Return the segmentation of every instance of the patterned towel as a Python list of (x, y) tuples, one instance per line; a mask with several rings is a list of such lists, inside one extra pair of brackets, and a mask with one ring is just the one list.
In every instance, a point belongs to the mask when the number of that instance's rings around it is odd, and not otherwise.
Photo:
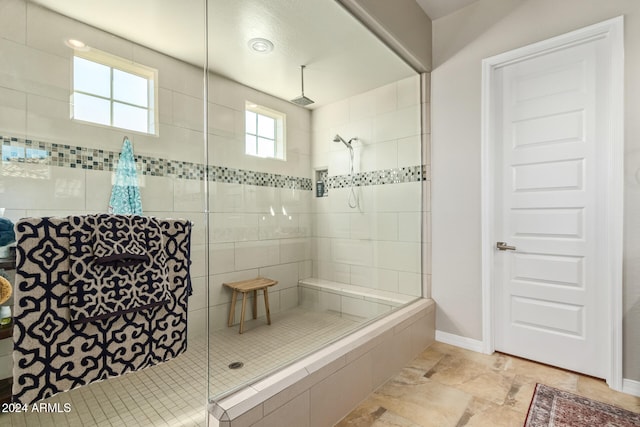
[(89, 322), (71, 324), (69, 304), (69, 222), (66, 218), (25, 218), (16, 223), (17, 244), (17, 263), (14, 291), (15, 303), (14, 307), (13, 398), (15, 403), (26, 404), (97, 381), (131, 372), (172, 359), (187, 350), (187, 297), (190, 287), (189, 267), (191, 224), (183, 220), (160, 220), (166, 252), (170, 294), (170, 301), (166, 304)]
[(137, 216), (98, 214), (100, 215), (72, 216), (68, 217), (70, 228), (69, 250), (70, 254), (70, 296), (69, 301), (72, 322), (82, 322), (135, 311), (166, 303), (170, 298), (167, 283), (167, 270), (165, 249), (160, 223), (157, 218)]
[(162, 236), (159, 223), (156, 218), (131, 215), (115, 215), (102, 214), (82, 216), (70, 218), (72, 229), (72, 237), (75, 230), (87, 233), (87, 237), (92, 239), (91, 243), (95, 259), (95, 263), (107, 266), (130, 266), (150, 261), (150, 256), (161, 252), (164, 258), (164, 249), (162, 245)]

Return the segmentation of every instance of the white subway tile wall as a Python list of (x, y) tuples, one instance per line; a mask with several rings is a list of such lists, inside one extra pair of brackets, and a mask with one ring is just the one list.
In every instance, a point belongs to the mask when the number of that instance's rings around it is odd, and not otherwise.
[[(411, 77), (314, 110), (312, 121), (312, 164), (315, 169), (328, 168), (329, 197), (314, 198), (313, 261), (313, 277), (416, 296), (422, 295), (421, 264), (422, 242), (423, 213), (422, 190), (423, 182), (428, 179), (428, 165), (423, 163), (422, 144), (420, 82), (418, 77)], [(359, 201), (357, 209), (349, 207), (351, 168), (349, 152), (342, 144), (333, 142), (333, 136), (337, 133), (347, 140), (357, 137), (352, 143), (354, 147), (355, 192)]]

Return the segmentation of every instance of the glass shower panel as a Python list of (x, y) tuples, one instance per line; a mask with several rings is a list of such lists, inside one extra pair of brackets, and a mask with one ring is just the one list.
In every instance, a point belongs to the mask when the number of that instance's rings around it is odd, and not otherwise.
[[(186, 3), (171, 1), (133, 2), (126, 0), (64, 0), (1, 0), (0, 5), (0, 99), (0, 216), (15, 223), (30, 217), (39, 224), (45, 217), (68, 224), (68, 217), (107, 213), (124, 140), (130, 141), (144, 217), (185, 219), (182, 224), (192, 224), (190, 252), (192, 295), (187, 298), (186, 282), (172, 288), (171, 309), (161, 304), (159, 311), (137, 311), (119, 316), (103, 333), (115, 335), (122, 322), (128, 323), (108, 346), (107, 367), (93, 353), (96, 342), (104, 343), (90, 329), (96, 325), (77, 327), (84, 331), (82, 337), (72, 332), (67, 305), (55, 306), (52, 316), (43, 312), (40, 321), (52, 319), (46, 338), (77, 358), (65, 365), (59, 352), (40, 359), (28, 383), (41, 388), (47, 372), (62, 379), (84, 370), (78, 381), (55, 381), (36, 401), (58, 407), (60, 411), (0, 413), (0, 425), (205, 425), (207, 382), (207, 306), (205, 190), (205, 129), (203, 67), (206, 56), (205, 43), (204, 0)], [(13, 371), (10, 333), (0, 329), (0, 390), (5, 390)], [(2, 259), (2, 273), (14, 285), (14, 296), (26, 297), (25, 290), (17, 291), (15, 263)], [(92, 382), (95, 367), (103, 366), (99, 377), (112, 377), (104, 381)], [(2, 305), (10, 305), (15, 313), (21, 312), (14, 297)], [(138, 342), (140, 353), (132, 354), (126, 343)], [(13, 334), (30, 326), (17, 319)], [(56, 235), (54, 240), (64, 247), (64, 235)], [(33, 355), (43, 356), (42, 348), (33, 347)], [(40, 278), (39, 284), (44, 290), (51, 284)], [(147, 324), (140, 317), (149, 315)], [(15, 381), (25, 380), (26, 373)], [(62, 365), (67, 371), (56, 371)]]
[[(420, 81), (417, 74), (333, 0), (298, 1), (210, 0), (208, 20), (209, 42), (208, 106), (209, 210), (209, 396), (214, 402), (422, 296), (421, 247), (421, 176)], [(249, 104), (284, 118), (282, 127), (284, 160), (248, 155), (259, 152), (254, 135), (259, 132), (254, 112), (247, 111)], [(232, 287), (256, 285), (258, 278), (278, 281), (267, 289), (268, 305), (262, 288), (233, 297)], [(303, 106), (291, 101), (301, 94), (300, 66), (305, 64), (304, 93), (313, 103)], [(268, 52), (251, 50), (255, 39), (267, 39), (274, 48)]]

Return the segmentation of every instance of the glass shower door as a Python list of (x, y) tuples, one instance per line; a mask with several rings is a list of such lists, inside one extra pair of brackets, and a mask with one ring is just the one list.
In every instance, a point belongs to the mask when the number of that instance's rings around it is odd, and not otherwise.
[[(0, 3), (0, 145), (0, 214), (15, 224), (23, 218), (66, 217), (109, 212), (118, 166), (124, 165), (123, 141), (130, 141), (129, 172), (137, 177), (130, 183), (139, 190), (142, 215), (160, 218), (183, 218), (193, 224), (191, 247), (191, 279), (194, 293), (181, 308), (179, 338), (184, 345), (175, 357), (157, 357), (167, 362), (136, 371), (142, 355), (120, 354), (127, 341), (113, 341), (107, 351), (128, 365), (107, 380), (77, 387), (91, 376), (93, 363), (98, 367), (99, 361), (90, 357), (89, 344), (82, 339), (95, 339), (94, 334), (70, 335), (55, 348), (78, 357), (70, 364), (60, 364), (55, 353), (41, 359), (30, 373), (24, 373), (15, 381), (25, 381), (26, 387), (43, 388), (43, 396), (73, 388), (36, 402), (47, 404), (42, 411), (29, 410), (0, 413), (1, 425), (97, 425), (104, 422), (116, 425), (205, 425), (206, 413), (206, 331), (207, 327), (205, 218), (204, 213), (206, 161), (204, 157), (205, 130), (203, 68), (206, 56), (205, 43), (204, 1), (193, 2), (101, 0), (96, 1), (4, 0)], [(60, 330), (69, 332), (69, 326), (63, 310), (25, 326), (25, 330), (45, 328), (48, 343), (58, 339)], [(143, 345), (158, 348), (170, 340), (167, 334), (132, 323), (128, 327), (136, 337), (150, 337)], [(12, 351), (7, 339), (0, 341), (0, 379), (12, 376)], [(46, 388), (41, 376), (49, 373), (63, 379)], [(87, 370), (79, 380), (68, 380), (80, 369)], [(5, 272), (17, 290), (14, 269)], [(6, 303), (14, 307), (21, 302), (13, 298)], [(108, 366), (115, 373), (119, 366), (115, 361)], [(33, 346), (32, 357), (42, 354)], [(44, 250), (39, 259), (48, 260)]]

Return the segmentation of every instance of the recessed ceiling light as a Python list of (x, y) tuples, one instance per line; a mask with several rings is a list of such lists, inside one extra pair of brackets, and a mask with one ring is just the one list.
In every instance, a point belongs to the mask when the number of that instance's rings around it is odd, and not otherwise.
[(85, 43), (79, 40), (75, 39), (67, 39), (66, 41), (65, 39), (65, 44), (69, 47), (75, 49), (83, 49), (87, 47)]
[(267, 39), (261, 38), (254, 38), (248, 41), (248, 46), (254, 51), (260, 53), (268, 53), (272, 51), (274, 47), (273, 43)]

